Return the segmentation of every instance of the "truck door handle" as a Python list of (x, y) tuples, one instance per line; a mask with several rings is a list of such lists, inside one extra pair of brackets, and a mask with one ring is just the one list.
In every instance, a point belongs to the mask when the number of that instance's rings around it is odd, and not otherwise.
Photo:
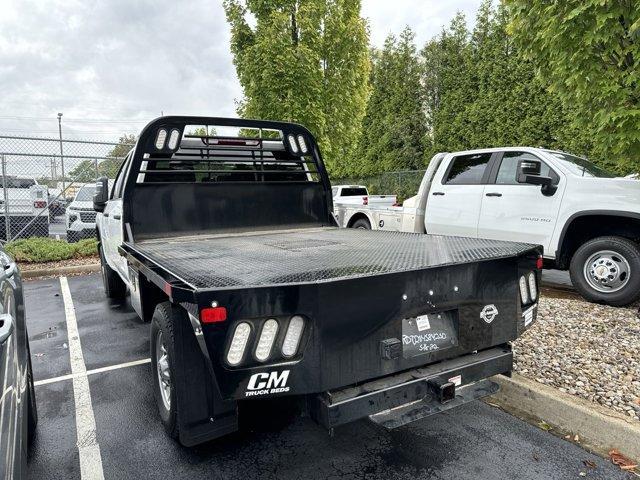
[(109, 217), (109, 213), (104, 213), (103, 211), (103, 217)]
[(433, 192), (432, 195), (437, 196), (442, 196), (446, 194), (443, 192)]
[(501, 193), (495, 192), (491, 192), (486, 194), (487, 197), (501, 197), (502, 195)]
[(121, 215), (117, 214), (114, 214), (113, 217), (114, 219), (119, 220), (121, 219)]

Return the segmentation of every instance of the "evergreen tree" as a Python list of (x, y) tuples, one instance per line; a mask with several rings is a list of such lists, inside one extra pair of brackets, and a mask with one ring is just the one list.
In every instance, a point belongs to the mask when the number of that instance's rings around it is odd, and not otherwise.
[[(224, 5), (232, 35), (231, 48), (239, 80), (244, 92), (244, 98), (237, 111), (242, 117), (294, 121), (306, 125), (318, 139), (329, 171), (338, 175), (346, 171), (346, 164), (352, 157), (366, 107), (369, 70), (368, 33), (364, 19), (360, 15), (360, 0), (275, 0), (267, 2), (260, 0), (225, 0)], [(250, 25), (249, 16), (254, 18), (255, 27)]]
[(543, 78), (557, 95), (570, 113), (571, 130), (582, 133), (581, 137), (591, 136), (594, 141), (592, 149), (594, 155), (603, 160), (617, 163), (618, 172), (638, 171), (640, 167), (640, 129), (638, 125), (640, 118), (640, 8), (636, 0), (571, 0), (550, 2), (521, 0), (505, 0), (512, 16), (511, 30), (520, 47), (525, 51)]
[(414, 33), (407, 26), (398, 39), (393, 36), (388, 37), (374, 65), (372, 77), (372, 91), (363, 123), (362, 136), (359, 143), (359, 167), (356, 173), (363, 174), (371, 174), (385, 171), (407, 169), (417, 169), (423, 166), (424, 141), (427, 130), (424, 108), (424, 90), (421, 84), (421, 69), (414, 41)]

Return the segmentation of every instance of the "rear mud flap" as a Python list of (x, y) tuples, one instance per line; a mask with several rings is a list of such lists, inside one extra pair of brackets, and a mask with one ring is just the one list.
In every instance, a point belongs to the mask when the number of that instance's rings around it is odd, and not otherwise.
[(468, 385), (456, 389), (454, 398), (449, 401), (444, 402), (437, 398), (436, 392), (422, 399), (391, 409), (369, 416), (371, 421), (389, 430), (394, 429), (429, 416), (457, 407), (469, 402), (497, 393), (499, 389), (499, 385), (489, 380), (484, 380)]

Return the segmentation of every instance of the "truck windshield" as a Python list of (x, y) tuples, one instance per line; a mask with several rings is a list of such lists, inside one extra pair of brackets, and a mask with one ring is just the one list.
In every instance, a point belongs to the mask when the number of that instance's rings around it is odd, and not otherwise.
[(555, 159), (559, 160), (562, 165), (571, 171), (573, 174), (584, 177), (615, 178), (614, 174), (602, 168), (583, 158), (562, 152), (556, 151), (551, 151), (547, 150), (546, 152), (553, 156)]
[(85, 186), (80, 189), (77, 194), (75, 200), (78, 201), (84, 202), (88, 201), (92, 201), (95, 191), (95, 185), (90, 185), (92, 186)]
[(36, 184), (35, 180), (26, 178), (6, 177), (6, 179), (0, 176), (0, 182), (3, 187), (10, 188), (29, 188)]
[(368, 194), (367, 190), (366, 188), (358, 187), (353, 187), (351, 188), (343, 188), (341, 192), (340, 196), (367, 196)]

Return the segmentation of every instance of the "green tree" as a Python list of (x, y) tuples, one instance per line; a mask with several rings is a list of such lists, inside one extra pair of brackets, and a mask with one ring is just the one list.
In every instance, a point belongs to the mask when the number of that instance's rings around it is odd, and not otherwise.
[(368, 49), (368, 34), (365, 21), (360, 15), (360, 0), (224, 0), (227, 21), (231, 24), (231, 48), (238, 77), (245, 94), (237, 112), (243, 117), (301, 122), (310, 129), (318, 139), (329, 170), (335, 174), (340, 174), (353, 152), (359, 133), (368, 95), (369, 56)]
[(427, 157), (436, 152), (511, 145), (526, 145), (565, 149), (584, 154), (590, 143), (587, 135), (572, 128), (569, 120), (574, 113), (562, 104), (557, 94), (548, 90), (535, 72), (535, 65), (518, 47), (508, 33), (509, 11), (501, 5), (494, 9), (491, 1), (485, 0), (478, 10), (474, 30), (470, 32), (462, 15), (458, 14), (447, 29), (437, 38), (427, 43), (422, 52), (430, 135)]
[(360, 160), (352, 173), (363, 174), (371, 174), (387, 171), (405, 169), (417, 169), (423, 166), (424, 141), (427, 131), (426, 118), (424, 112), (424, 97), (421, 82), (421, 69), (414, 41), (414, 33), (407, 26), (398, 39), (391, 35), (387, 38), (382, 51), (377, 54), (371, 76), (372, 90), (363, 122), (362, 133), (359, 144), (358, 153)]
[(117, 173), (124, 158), (136, 142), (136, 137), (132, 134), (125, 134), (120, 137), (118, 142), (107, 154), (105, 159), (99, 160), (84, 160), (77, 164), (69, 173), (68, 177), (70, 181), (81, 183), (93, 182), (97, 177), (106, 176), (113, 179)]
[(574, 131), (579, 131), (593, 138), (592, 154), (607, 162), (615, 162), (620, 173), (638, 169), (640, 165), (640, 48), (640, 7), (636, 0), (576, 0), (554, 1), (504, 0), (512, 16), (511, 33), (535, 65), (542, 78), (559, 97), (566, 108), (572, 112), (570, 119)]

